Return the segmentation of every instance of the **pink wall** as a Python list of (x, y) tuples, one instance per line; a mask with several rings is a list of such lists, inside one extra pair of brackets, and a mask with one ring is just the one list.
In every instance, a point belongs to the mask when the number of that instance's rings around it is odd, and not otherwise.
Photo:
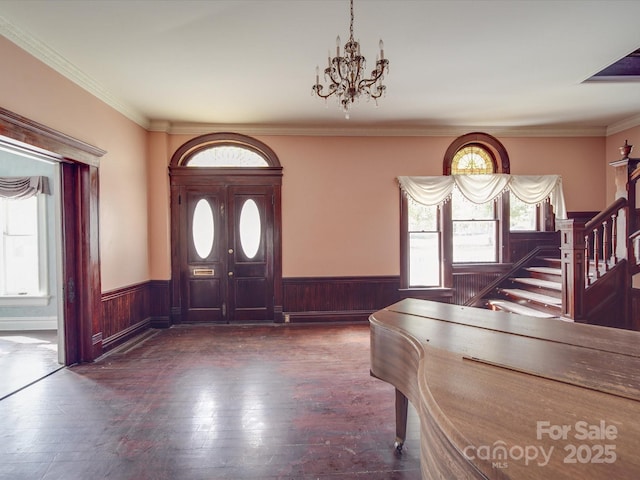
[(147, 169), (146, 162), (147, 132), (142, 128), (16, 46), (0, 35), (0, 54), (4, 67), (0, 76), (0, 105), (7, 109), (107, 151), (100, 164), (100, 250), (102, 267), (101, 276), (104, 291), (148, 280), (149, 274), (147, 211)]
[[(277, 153), (284, 168), (283, 191), (283, 273), (284, 277), (299, 276), (394, 275), (399, 273), (398, 190), (395, 178), (400, 175), (441, 175), (443, 154), (455, 137), (329, 137), (284, 135), (258, 137)], [(167, 166), (174, 151), (192, 136), (148, 132), (0, 36), (0, 55), (8, 66), (0, 77), (0, 104), (8, 109), (108, 151), (100, 166), (100, 240), (102, 267), (102, 286), (105, 291), (152, 279), (170, 279), (169, 196)], [(570, 211), (600, 210), (609, 203), (612, 178), (607, 163), (614, 143), (614, 157), (620, 142), (617, 135), (611, 139), (596, 137), (541, 138), (537, 137), (499, 137), (511, 156), (512, 174), (561, 174), (563, 178), (567, 206)], [(640, 144), (640, 128), (630, 130), (629, 140)]]
[[(309, 276), (395, 275), (399, 272), (399, 195), (396, 177), (402, 175), (441, 175), (444, 152), (455, 137), (329, 137), (292, 135), (257, 137), (276, 152), (283, 167), (283, 273), (284, 277)], [(512, 174), (562, 174), (567, 208), (574, 211), (599, 210), (605, 206), (605, 186), (604, 137), (546, 138), (527, 137), (515, 138), (506, 137), (500, 139), (509, 151)], [(167, 144), (171, 154), (193, 136), (172, 135)], [(171, 270), (167, 259), (155, 258), (152, 263), (162, 264), (168, 279)], [(164, 238), (160, 231), (151, 238)], [(165, 173), (167, 167), (157, 164)]]
[(514, 138), (507, 137), (500, 139), (510, 155), (512, 174), (558, 174), (562, 176), (564, 193), (568, 211), (595, 211), (603, 209), (607, 205), (605, 185), (602, 181), (606, 174), (605, 149), (606, 142), (604, 137), (553, 137), (542, 138), (538, 137)]
[(619, 151), (619, 147), (624, 145), (625, 141), (634, 146), (630, 156), (633, 158), (640, 158), (640, 126), (608, 136), (606, 140), (606, 153), (607, 173), (606, 177), (607, 199), (610, 204), (615, 198), (616, 189), (615, 185), (614, 168), (607, 164), (621, 159), (622, 157)]

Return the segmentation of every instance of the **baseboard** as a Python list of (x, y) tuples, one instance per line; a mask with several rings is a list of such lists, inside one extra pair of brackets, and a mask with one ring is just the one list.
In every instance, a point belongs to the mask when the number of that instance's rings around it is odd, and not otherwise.
[(368, 322), (369, 316), (375, 311), (317, 311), (295, 312), (284, 312), (284, 317), (289, 319), (289, 323), (306, 323), (329, 322), (339, 322), (343, 323), (350, 322)]
[(131, 326), (107, 338), (102, 340), (102, 353), (106, 352), (125, 342), (139, 334), (150, 327), (151, 322), (151, 318), (148, 318)]
[(153, 316), (151, 317), (150, 318), (150, 327), (153, 328), (161, 329), (168, 328), (171, 326), (171, 321), (169, 316)]
[(58, 321), (57, 317), (4, 317), (0, 319), (0, 331), (13, 331), (58, 330)]

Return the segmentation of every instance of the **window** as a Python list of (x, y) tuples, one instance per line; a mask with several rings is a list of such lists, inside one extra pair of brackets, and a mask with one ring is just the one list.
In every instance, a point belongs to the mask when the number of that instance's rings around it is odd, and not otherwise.
[(192, 167), (266, 167), (268, 164), (264, 157), (256, 152), (243, 147), (228, 145), (215, 145), (200, 151), (191, 156), (188, 161), (187, 166)]
[(495, 160), (490, 152), (479, 144), (472, 144), (462, 148), (456, 152), (451, 162), (451, 174), (488, 174), (495, 173)]
[(453, 244), (453, 263), (496, 262), (498, 254), (498, 232), (499, 220), (496, 214), (496, 206), (494, 201), (481, 204), (475, 204), (464, 197), (458, 190), (454, 189), (451, 197)]
[(425, 206), (407, 197), (408, 223), (409, 265), (409, 287), (422, 287), (439, 286), (441, 282), (440, 268), (441, 246), (441, 238), (439, 226), (439, 210), (437, 206)]
[(0, 240), (0, 296), (36, 296), (42, 294), (41, 280), (43, 276), (40, 265), (45, 259), (42, 251), (39, 233), (42, 232), (40, 211), (44, 204), (40, 196), (33, 196), (29, 198), (17, 200), (4, 198), (0, 198), (0, 226), (2, 230), (2, 236)]
[(510, 209), (510, 231), (534, 231), (538, 230), (538, 218), (540, 211), (540, 206), (525, 203), (512, 193), (510, 193), (509, 201)]
[[(471, 202), (462, 195), (458, 189), (454, 189), (451, 196), (453, 236), (453, 263), (496, 262), (498, 257), (498, 230), (499, 222), (496, 206), (494, 201), (478, 204)], [(479, 144), (474, 143), (463, 147), (456, 152), (451, 163), (451, 174), (458, 175), (490, 174), (495, 173), (495, 161), (491, 152)]]
[[(398, 177), (401, 188), (400, 209), (401, 234), (400, 243), (401, 272), (400, 283), (402, 289), (418, 289), (433, 290), (435, 297), (437, 288), (444, 290), (453, 287), (453, 271), (464, 272), (469, 270), (468, 264), (510, 263), (510, 232), (554, 230), (553, 208), (564, 209), (564, 200), (557, 202), (555, 208), (537, 194), (558, 189), (562, 198), (560, 176), (551, 175), (538, 179), (507, 175), (487, 176), (491, 174), (510, 174), (510, 163), (508, 153), (502, 144), (492, 136), (481, 133), (471, 133), (458, 138), (447, 148), (443, 163), (443, 177)], [(540, 204), (522, 202), (514, 192)], [(535, 182), (535, 188), (530, 189), (531, 181)]]

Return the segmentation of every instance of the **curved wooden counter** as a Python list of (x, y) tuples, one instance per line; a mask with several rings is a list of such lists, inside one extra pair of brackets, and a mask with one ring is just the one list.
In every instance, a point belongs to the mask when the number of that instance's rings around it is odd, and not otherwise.
[(640, 479), (640, 333), (622, 330), (536, 318), (420, 300), (407, 299), (371, 315), (371, 374), (396, 387), (398, 438), (404, 440), (407, 398), (416, 407), (421, 424), (421, 467), (423, 479), (617, 479)]

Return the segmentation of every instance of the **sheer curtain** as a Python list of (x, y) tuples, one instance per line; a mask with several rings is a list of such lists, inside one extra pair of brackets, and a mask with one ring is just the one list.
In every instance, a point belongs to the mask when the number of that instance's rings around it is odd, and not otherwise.
[(463, 196), (473, 203), (480, 204), (491, 201), (506, 191), (510, 191), (523, 202), (529, 204), (537, 204), (547, 200), (551, 203), (557, 219), (566, 219), (567, 215), (562, 186), (561, 175), (520, 175), (498, 174), (486, 174), (484, 175), (418, 176), (401, 176), (397, 178), (401, 189), (415, 201), (424, 205), (439, 205), (450, 199), (453, 188), (457, 188)]
[(48, 194), (50, 193), (48, 179), (46, 176), (33, 176), (29, 177), (0, 177), (0, 197), (15, 199), (26, 199), (41, 193)]

